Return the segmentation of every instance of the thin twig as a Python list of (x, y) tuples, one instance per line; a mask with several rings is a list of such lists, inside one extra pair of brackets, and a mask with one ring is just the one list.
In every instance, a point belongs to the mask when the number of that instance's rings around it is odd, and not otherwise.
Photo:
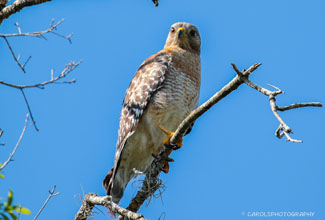
[(19, 211), (17, 213), (17, 220), (21, 219), (20, 218), (21, 212), (22, 207), (20, 205), (19, 207)]
[(49, 189), (49, 195), (47, 199), (46, 200), (43, 205), (33, 219), (34, 220), (36, 220), (44, 209), (47, 204), (51, 198), (60, 194), (60, 192), (54, 193), (56, 188), (56, 185), (54, 185), (51, 191)]
[(24, 135), (26, 130), (29, 116), (29, 114), (26, 115), (25, 124), (22, 131), (20, 136), (16, 144), (16, 145), (13, 150), (11, 154), (10, 152), (9, 158), (4, 162), (0, 168), (0, 171), (2, 171), (9, 163), (10, 162), (12, 161), (12, 158), (16, 152), (16, 150), (17, 150)]
[(31, 109), (25, 94), (23, 89), (21, 88), (20, 90), (22, 94), (28, 110), (31, 117), (32, 122), (34, 127), (36, 131), (39, 131), (38, 127), (36, 125), (36, 121), (34, 119)]
[(25, 68), (25, 66), (29, 59), (26, 61), (24, 65), (23, 65), (19, 62), (20, 56), (20, 54), (17, 59), (16, 54), (15, 56), (14, 52), (8, 40), (7, 41), (7, 37), (4, 36), (3, 38), (5, 41), (13, 57), (13, 58), (17, 64), (24, 73), (26, 73)]
[[(4, 132), (0, 127), (0, 138), (1, 138)], [(4, 146), (5, 144), (4, 143), (0, 143), (0, 146)]]
[(75, 220), (86, 220), (88, 216), (91, 216), (92, 209), (93, 209), (95, 205), (101, 205), (106, 207), (110, 209), (113, 213), (117, 213), (121, 215), (126, 217), (131, 220), (146, 220), (146, 218), (144, 218), (142, 214), (136, 213), (123, 208), (113, 202), (111, 196), (99, 196), (96, 194), (92, 193), (88, 193), (85, 197), (79, 210), (75, 216)]
[[(247, 78), (246, 80), (245, 78), (245, 83), (252, 88), (269, 97), (269, 101), (272, 112), (277, 119), (280, 123), (279, 127), (276, 130), (275, 135), (280, 139), (284, 136), (286, 136), (287, 140), (287, 141), (297, 143), (302, 143), (302, 140), (293, 139), (293, 138), (288, 134), (293, 133), (291, 128), (287, 125), (279, 114), (278, 111), (284, 111), (297, 108), (306, 107), (322, 107), (322, 104), (318, 102), (314, 102), (302, 103), (292, 104), (288, 106), (281, 107), (277, 106), (276, 101), (276, 96), (284, 93), (281, 89), (275, 86), (268, 84), (270, 86), (276, 89), (275, 91), (271, 91), (260, 86), (252, 82)], [(238, 70), (235, 64), (232, 64), (235, 70), (237, 69)]]
[(21, 34), (22, 32), (18, 22), (16, 22), (15, 24), (16, 28), (17, 26), (18, 32), (19, 33)]
[(318, 102), (311, 102), (309, 103), (299, 103), (293, 104), (286, 106), (281, 107), (277, 106), (277, 110), (280, 111), (284, 111), (293, 109), (297, 108), (306, 107), (322, 107), (322, 104)]

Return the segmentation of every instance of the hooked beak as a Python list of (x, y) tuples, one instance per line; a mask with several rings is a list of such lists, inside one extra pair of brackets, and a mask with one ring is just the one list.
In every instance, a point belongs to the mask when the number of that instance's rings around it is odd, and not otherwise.
[(186, 34), (184, 27), (180, 27), (180, 29), (179, 27), (177, 31), (178, 33), (178, 37), (179, 39), (184, 37), (186, 35), (185, 32)]

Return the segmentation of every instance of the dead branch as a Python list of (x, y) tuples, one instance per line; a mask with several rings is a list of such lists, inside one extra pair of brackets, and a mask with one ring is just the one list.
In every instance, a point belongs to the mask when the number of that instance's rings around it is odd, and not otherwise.
[(44, 209), (47, 204), (51, 198), (60, 194), (60, 192), (55, 193), (56, 185), (54, 185), (52, 189), (53, 190), (49, 190), (49, 195), (44, 203), (38, 212), (33, 219), (34, 220), (36, 220)]
[(86, 220), (88, 216), (91, 216), (92, 209), (93, 209), (95, 205), (100, 205), (109, 208), (112, 212), (117, 213), (128, 218), (128, 219), (135, 220), (146, 220), (146, 218), (144, 218), (142, 214), (136, 213), (129, 210), (123, 208), (113, 202), (111, 196), (99, 196), (96, 194), (92, 193), (88, 193), (85, 197), (79, 210), (75, 216), (75, 220)]
[(18, 89), (20, 90), (22, 94), (32, 120), (34, 127), (37, 131), (39, 130), (36, 125), (36, 121), (35, 121), (29, 104), (23, 89), (33, 88), (37, 88), (44, 89), (46, 85), (53, 84), (71, 84), (76, 82), (76, 80), (74, 79), (67, 81), (58, 81), (61, 79), (65, 77), (81, 64), (82, 61), (77, 62), (71, 61), (72, 62), (68, 63), (58, 76), (54, 78), (53, 75), (53, 69), (51, 72), (51, 78), (50, 80), (39, 83), (28, 85), (18, 85), (5, 82), (0, 80), (0, 84), (13, 88)]
[(19, 62), (20, 58), (20, 54), (17, 58), (9, 42), (6, 37), (3, 37), (3, 38), (5, 41), (13, 57), (13, 58), (21, 70), (25, 73), (26, 73), (25, 68), (25, 67), (30, 59), (31, 57), (30, 55), (29, 57), (25, 62), (23, 65)]
[(58, 35), (63, 38), (67, 39), (70, 43), (72, 43), (71, 38), (73, 34), (72, 33), (66, 36), (60, 34), (56, 32), (55, 31), (58, 26), (64, 22), (64, 19), (62, 19), (56, 23), (54, 19), (53, 18), (49, 26), (46, 30), (34, 32), (30, 32), (22, 33), (19, 25), (17, 21), (15, 24), (18, 29), (18, 33), (8, 34), (0, 34), (0, 37), (7, 37), (5, 38), (12, 37), (17, 37), (24, 36), (37, 37), (42, 38), (46, 40), (45, 36), (44, 35), (48, 33), (52, 33), (53, 34)]
[[(283, 91), (277, 87), (270, 85), (268, 85), (276, 89), (275, 91), (271, 91), (260, 86), (252, 82), (247, 78), (244, 81), (247, 85), (265, 95), (269, 97), (269, 101), (271, 109), (274, 115), (280, 123), (279, 127), (276, 130), (275, 135), (280, 139), (284, 136), (286, 136), (288, 142), (302, 143), (302, 140), (299, 140), (291, 138), (289, 134), (293, 132), (291, 128), (287, 125), (278, 113), (278, 111), (283, 111), (304, 107), (322, 107), (322, 104), (318, 102), (298, 103), (287, 106), (281, 107), (277, 106), (276, 101), (276, 96), (285, 92)], [(236, 65), (232, 63), (232, 65), (238, 75), (240, 72), (236, 66)]]
[(284, 111), (293, 109), (297, 108), (308, 107), (322, 107), (322, 104), (318, 102), (312, 102), (308, 103), (300, 103), (292, 104), (287, 106), (281, 107), (277, 106), (276, 110), (277, 109), (279, 111)]
[(6, 7), (2, 8), (2, 9), (0, 12), (0, 25), (4, 19), (6, 19), (13, 14), (17, 12), (18, 12), (25, 7), (31, 6), (47, 2), (52, 0), (16, 0), (16, 1)]
[(26, 130), (29, 116), (29, 114), (26, 115), (25, 124), (22, 131), (20, 136), (16, 144), (16, 145), (13, 150), (11, 154), (10, 152), (9, 158), (1, 165), (0, 170), (1, 172), (12, 160), (12, 158), (16, 152), (16, 150), (17, 150), (24, 135), (25, 131)]
[(46, 85), (51, 84), (69, 84), (74, 83), (77, 81), (74, 79), (68, 81), (58, 82), (57, 81), (65, 77), (70, 73), (82, 63), (82, 61), (76, 62), (72, 61), (65, 66), (65, 67), (58, 76), (54, 78), (53, 75), (53, 70), (51, 70), (51, 78), (50, 80), (39, 83), (27, 85), (18, 85), (5, 82), (0, 80), (0, 84), (14, 88), (18, 89), (37, 88), (44, 89)]
[(22, 33), (18, 22), (14, 23), (17, 27), (18, 31), (18, 33), (10, 34), (0, 34), (0, 38), (1, 36), (5, 41), (13, 57), (13, 58), (21, 70), (25, 73), (26, 73), (25, 67), (31, 58), (31, 56), (28, 57), (24, 64), (20, 63), (20, 59), (21, 57), (20, 55), (16, 56), (13, 49), (10, 44), (7, 38), (14, 37), (28, 36), (33, 37), (38, 37), (47, 40), (47, 39), (44, 35), (48, 33), (51, 33), (63, 38), (67, 39), (71, 44), (72, 42), (71, 40), (72, 34), (70, 34), (66, 36), (58, 33), (54, 31), (64, 20), (65, 19), (60, 20), (56, 24), (54, 19), (52, 19), (51, 23), (47, 29), (43, 31), (24, 33)]

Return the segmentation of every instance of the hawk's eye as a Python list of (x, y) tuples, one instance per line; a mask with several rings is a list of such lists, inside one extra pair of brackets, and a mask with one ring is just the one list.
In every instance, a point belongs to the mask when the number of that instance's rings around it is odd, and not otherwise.
[(197, 33), (195, 30), (191, 30), (190, 32), (190, 36), (193, 37), (194, 37), (198, 34)]
[(172, 26), (170, 32), (173, 33), (175, 32), (175, 28), (173, 27)]

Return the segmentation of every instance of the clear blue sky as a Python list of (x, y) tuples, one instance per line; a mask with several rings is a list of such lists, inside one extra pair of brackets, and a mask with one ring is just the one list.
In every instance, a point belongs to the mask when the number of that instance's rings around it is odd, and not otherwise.
[[(23, 31), (36, 31), (47, 28), (52, 18), (66, 20), (57, 31), (64, 34), (74, 33), (71, 46), (66, 40), (48, 34), (48, 41), (35, 38), (20, 38), (10, 39), (15, 52), (22, 54), (22, 59), (32, 56), (24, 74), (17, 66), (3, 40), (0, 41), (0, 79), (11, 83), (24, 84), (48, 80), (53, 67), (58, 74), (70, 60), (84, 61), (67, 79), (77, 78), (77, 83), (72, 85), (49, 85), (45, 90), (31, 89), (26, 91), (33, 113), (40, 131), (36, 132), (30, 123), (14, 159), (4, 171), (5, 180), (0, 180), (0, 197), (6, 197), (9, 188), (13, 188), (15, 201), (32, 210), (32, 216), (22, 216), (21, 220), (32, 219), (48, 195), (48, 191), (55, 183), (61, 195), (52, 199), (39, 219), (53, 220), (62, 219), (72, 219), (80, 206), (80, 201), (74, 195), (91, 192), (103, 195), (102, 180), (113, 164), (121, 103), (128, 84), (142, 61), (163, 47), (170, 25), (181, 20), (195, 24), (200, 31), (202, 40), (202, 79), (200, 103), (202, 103), (236, 75), (229, 64), (234, 61), (242, 70), (259, 61), (264, 64), (252, 75), (251, 80), (263, 86), (269, 83), (282, 88), (286, 93), (278, 98), (278, 104), (283, 105), (304, 101), (316, 101), (325, 102), (324, 75), (325, 23), (325, 2), (321, 0), (306, 1), (298, 0), (248, 0), (208, 1), (160, 0), (160, 7), (154, 7), (150, 0), (96, 1), (59, 0), (26, 9), (4, 21), (0, 28), (0, 33), (11, 33), (16, 31), (15, 22), (19, 22)], [(153, 199), (149, 206), (139, 210), (149, 219), (157, 219), (164, 213), (166, 219), (253, 219), (242, 212), (265, 211), (282, 211), (315, 212), (315, 217), (297, 219), (325, 219), (324, 205), (325, 201), (325, 143), (324, 139), (325, 117), (323, 108), (308, 108), (289, 111), (281, 114), (294, 131), (293, 137), (304, 140), (304, 144), (294, 144), (275, 138), (274, 132), (278, 124), (271, 111), (266, 97), (243, 85), (197, 121), (193, 131), (184, 140), (183, 148), (173, 153), (170, 174), (161, 176), (167, 188), (161, 198)], [(7, 145), (0, 148), (0, 161), (6, 160), (21, 132), (27, 110), (19, 90), (0, 86), (0, 126), (5, 132), (0, 141)], [(121, 205), (126, 206), (137, 188), (129, 187)], [(98, 211), (95, 215), (97, 220), (109, 219)], [(279, 217), (266, 219), (284, 219)]]

